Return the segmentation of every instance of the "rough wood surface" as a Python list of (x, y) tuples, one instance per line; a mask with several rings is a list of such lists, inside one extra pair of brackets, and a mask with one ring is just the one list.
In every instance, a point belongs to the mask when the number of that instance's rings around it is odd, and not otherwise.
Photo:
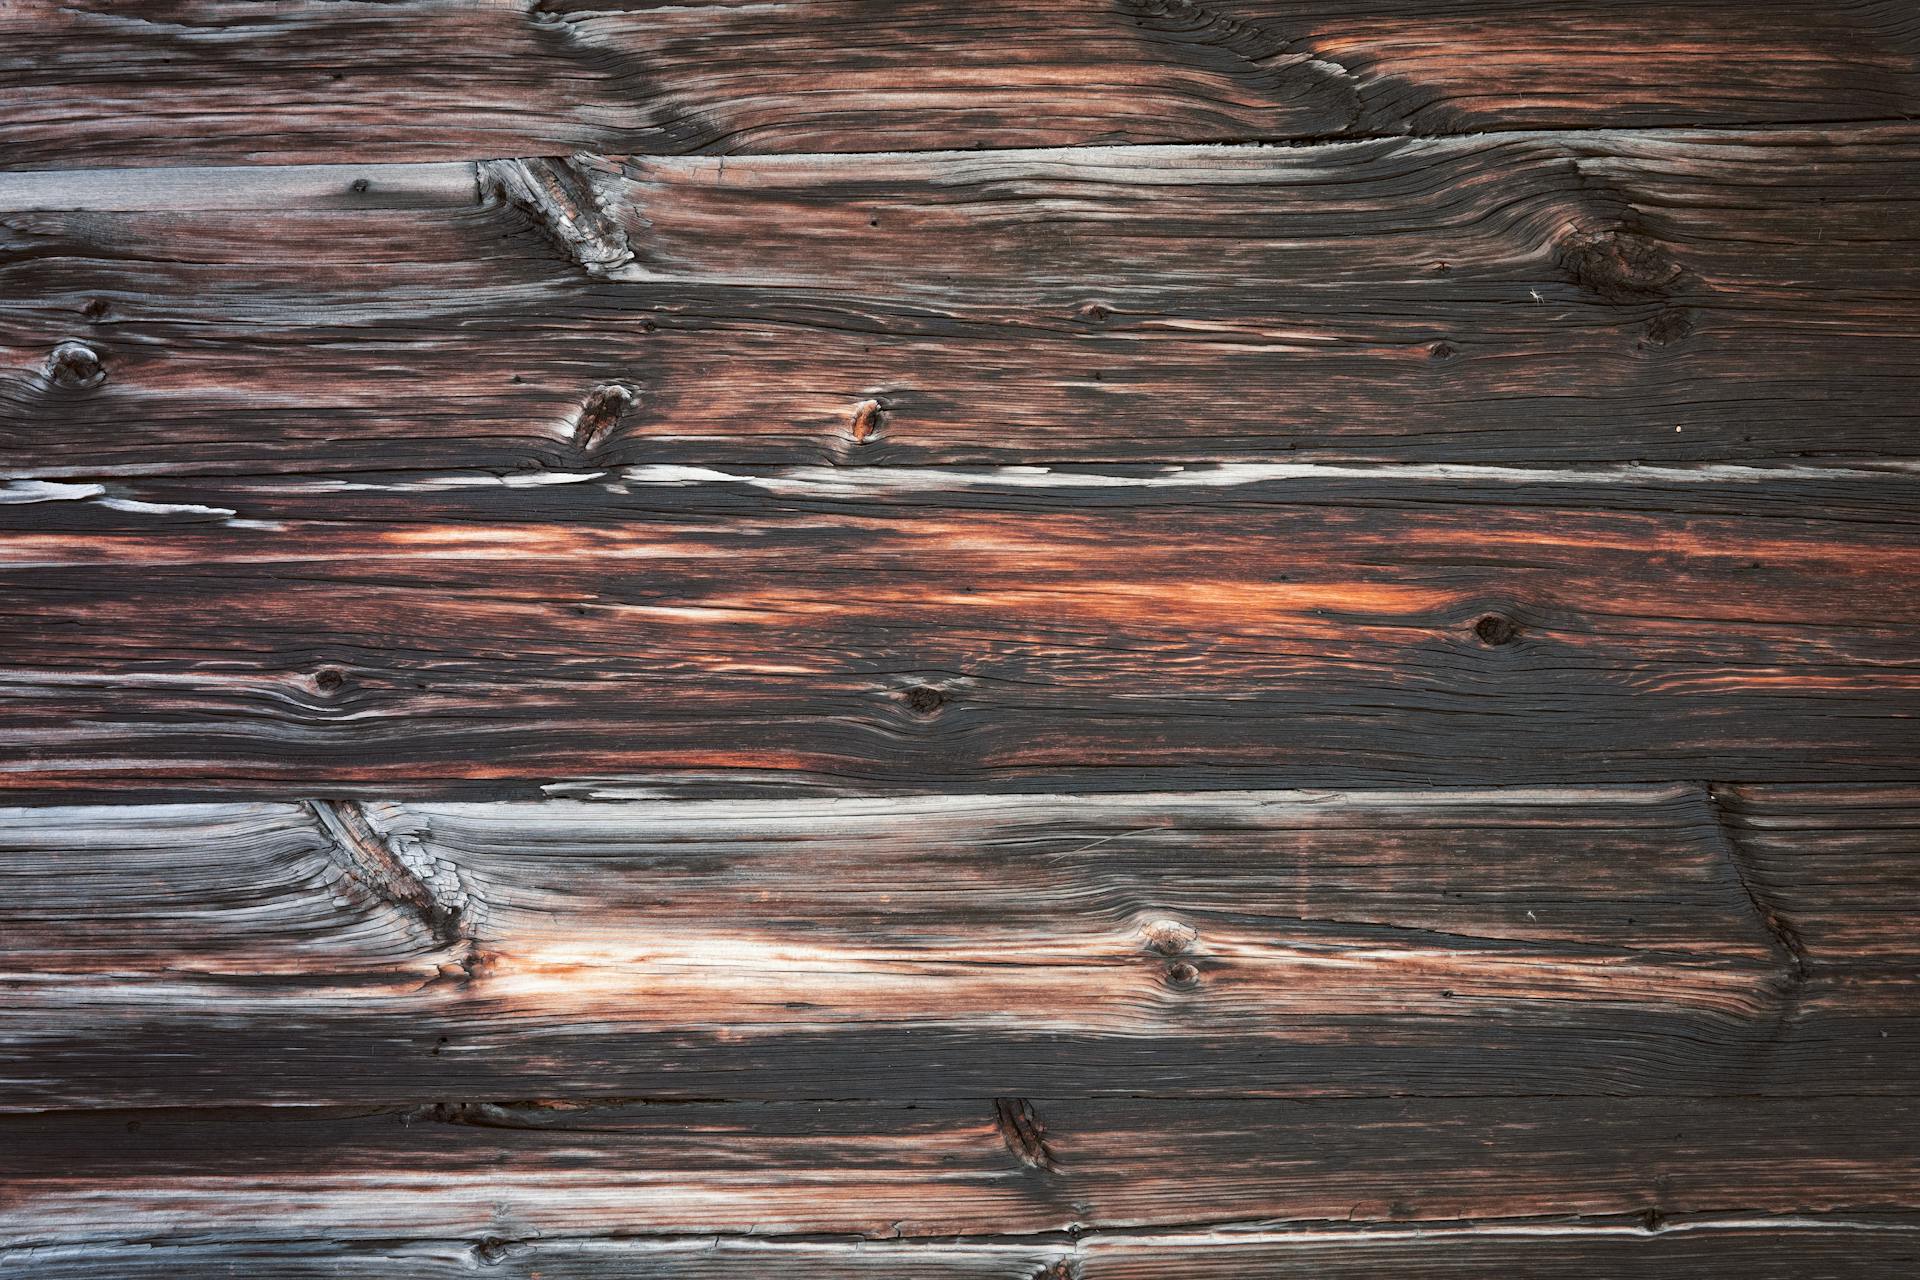
[(12, 167), (478, 158), (577, 151), (836, 151), (1299, 138), (1343, 134), (1441, 133), (1500, 127), (1824, 121), (1908, 116), (1920, 100), (1920, 18), (1899, 0), (1809, 6), (1786, 0), (1580, 0), (1545, 8), (1525, 0), (1449, 0), (1283, 3), (1272, 0), (926, 0), (877, 6), (850, 0), (781, 4), (417, 0), (403, 4), (167, 1), (127, 9), (105, 0), (17, 0), (0, 10), (0, 87), (16, 100), (0, 125), (0, 153)]
[[(441, 1097), (955, 1097), (1039, 1092), (1279, 1093), (1722, 1092), (1819, 1094), (1912, 1089), (1920, 960), (1906, 863), (1920, 804), (1911, 790), (1615, 788), (1581, 792), (1309, 793), (422, 805), (313, 803), (12, 810), (0, 830), (0, 926), (12, 979), (0, 1026), (1, 1107), (399, 1101)], [(1009, 1140), (1036, 1169), (1055, 1163), (1049, 1144), (1017, 1107), (1001, 1116)]]
[(1526, 1276), (1880, 1280), (1920, 1271), (1920, 450), (1920, 8), (1906, 0), (903, 0), (18, 0), (0, 4), (0, 798), (0, 1151), (0, 1277), (100, 1277), (1092, 1280)]
[[(980, 155), (600, 160), (325, 170), (210, 170), (132, 184), (119, 174), (1, 176), (0, 469), (12, 476), (88, 479), (162, 473), (596, 468), (608, 465), (751, 466), (1150, 464), (1348, 460), (1506, 464), (1912, 458), (1920, 286), (1920, 132), (1897, 128), (1496, 136), (1286, 148), (1136, 148)], [(99, 368), (55, 368), (62, 343), (92, 351)]]

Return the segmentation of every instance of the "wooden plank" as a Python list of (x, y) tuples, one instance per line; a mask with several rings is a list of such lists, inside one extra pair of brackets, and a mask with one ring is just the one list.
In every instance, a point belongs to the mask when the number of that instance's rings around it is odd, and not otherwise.
[(1670, 1280), (1718, 1280), (1732, 1274), (1748, 1280), (1876, 1280), (1910, 1272), (1920, 1256), (1910, 1224), (1820, 1217), (1794, 1222), (1667, 1221), (1655, 1232), (1633, 1224), (1484, 1224), (1355, 1230), (1300, 1228), (1231, 1232), (1089, 1233), (1072, 1243), (825, 1240), (802, 1242), (725, 1237), (670, 1239), (513, 1240), (357, 1246), (286, 1244), (67, 1246), (0, 1251), (0, 1267), (13, 1263), (39, 1280), (81, 1280), (108, 1274), (127, 1280), (238, 1275), (263, 1280), (428, 1280), (473, 1274), (476, 1265), (500, 1280), (695, 1280), (774, 1274), (808, 1280), (910, 1276), (927, 1280), (1157, 1280), (1171, 1274), (1198, 1280), (1239, 1280), (1294, 1275), (1363, 1280), (1386, 1274), (1429, 1280), (1475, 1280), (1488, 1275), (1521, 1274), (1546, 1280), (1589, 1280), (1600, 1276), (1657, 1275)]
[[(10, 999), (0, 1014), (0, 1108), (281, 1102), (410, 1102), (443, 1097), (977, 1097), (1024, 1092), (1358, 1094), (1911, 1092), (1920, 947), (1863, 946), (1802, 926), (1845, 903), (1886, 939), (1906, 928), (1902, 902), (1860, 900), (1818, 871), (1834, 838), (1883, 876), (1907, 856), (1896, 838), (1860, 844), (1885, 814), (1913, 817), (1912, 792), (1857, 792), (1798, 863), (1776, 844), (1761, 866), (1700, 788), (1624, 788), (1568, 792), (1292, 793), (505, 804), (266, 804), (5, 810), (0, 912)], [(1751, 805), (1794, 814), (1763, 791)]]
[(958, 791), (1006, 774), (1082, 769), (1183, 769), (1267, 786), (1657, 782), (1678, 778), (1897, 782), (1914, 776), (1920, 524), (1911, 474), (1811, 474), (1759, 484), (1708, 471), (1698, 501), (1681, 484), (1646, 492), (1624, 477), (1405, 471), (1201, 475), (1202, 503), (1179, 477), (960, 476), (866, 468), (767, 478), (636, 467), (621, 472), (338, 484), (241, 480), (117, 493), (89, 483), (26, 482), (0, 508), (0, 657), (11, 681), (0, 784), (32, 797), (231, 788), (230, 794), (530, 795), (550, 780), (677, 771), (791, 772)]
[[(0, 175), (10, 253), (0, 259), (0, 470), (11, 476), (77, 478), (164, 473), (688, 465), (995, 465), (1355, 460), (1490, 463), (1848, 459), (1912, 453), (1920, 291), (1920, 133), (1903, 126), (1849, 131), (1495, 136), (1292, 148), (1149, 148), (973, 155), (622, 161), (490, 170), (485, 204), (460, 166), (233, 172), (132, 184), (104, 175)], [(593, 273), (552, 238), (561, 225), (601, 240)], [(542, 182), (559, 183), (593, 232), (573, 224)], [(53, 368), (74, 344), (92, 353), (87, 370)]]
[[(1912, 1100), (1510, 1099), (1180, 1102), (1151, 1099), (919, 1105), (618, 1106), (455, 1104), (367, 1115), (306, 1108), (259, 1112), (121, 1113), (7, 1118), (0, 1160), (10, 1194), (0, 1212), (0, 1235), (12, 1248), (118, 1241), (201, 1243), (488, 1241), (505, 1256), (516, 1241), (616, 1234), (635, 1239), (838, 1235), (898, 1240), (1038, 1237), (1064, 1251), (1081, 1232), (1183, 1228), (1227, 1235), (1238, 1226), (1448, 1224), (1491, 1217), (1565, 1231), (1568, 1218), (1636, 1215), (1643, 1230), (1695, 1214), (1760, 1227), (1771, 1218), (1830, 1213), (1846, 1218), (1911, 1213), (1920, 1169), (1919, 1115)], [(1043, 1129), (1050, 1165), (1025, 1160), (999, 1117), (1010, 1104)]]
[(0, 89), (11, 101), (0, 136), (8, 166), (417, 160), (594, 151), (832, 151), (1267, 139), (1543, 127), (1826, 121), (1909, 116), (1920, 101), (1920, 22), (1901, 0), (1813, 6), (1782, 0), (1573, 0), (1546, 10), (1522, 0), (1280, 3), (1276, 0), (1126, 0), (1097, 4), (930, 0), (876, 7), (849, 0), (790, 5), (419, 0), (401, 5), (165, 0), (129, 13), (105, 0), (18, 0), (0, 11)]

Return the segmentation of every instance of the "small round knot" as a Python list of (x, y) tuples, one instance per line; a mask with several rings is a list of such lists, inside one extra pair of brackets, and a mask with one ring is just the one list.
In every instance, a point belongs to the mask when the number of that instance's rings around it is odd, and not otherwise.
[(1167, 981), (1172, 986), (1182, 989), (1188, 989), (1197, 985), (1200, 979), (1200, 972), (1193, 964), (1183, 961), (1170, 965), (1166, 972)]
[(1182, 922), (1170, 919), (1160, 919), (1148, 923), (1142, 930), (1146, 948), (1164, 956), (1176, 956), (1190, 949), (1198, 938), (1197, 930)]
[(371, 189), (371, 183), (369, 179), (363, 177), (353, 180), (350, 184), (350, 191), (354, 194), (367, 194)]
[(105, 366), (99, 353), (87, 344), (68, 340), (57, 345), (48, 357), (45, 365), (47, 377), (54, 385), (70, 390), (87, 389), (98, 385), (106, 379)]
[(104, 299), (96, 298), (88, 301), (82, 308), (82, 316), (89, 321), (97, 322), (106, 318), (110, 311), (110, 304)]
[(908, 690), (905, 695), (905, 702), (908, 708), (917, 715), (930, 716), (940, 710), (946, 703), (947, 697), (940, 689), (927, 685), (920, 685)]
[(313, 678), (315, 686), (323, 693), (333, 693), (342, 688), (346, 680), (345, 674), (339, 667), (325, 666), (317, 670)]
[(1476, 637), (1488, 646), (1501, 646), (1512, 643), (1520, 635), (1520, 627), (1514, 620), (1499, 614), (1487, 614), (1474, 623), (1473, 630)]
[(1428, 350), (1429, 358), (1435, 361), (1445, 361), (1454, 357), (1457, 353), (1457, 348), (1450, 343), (1443, 340), (1433, 343)]

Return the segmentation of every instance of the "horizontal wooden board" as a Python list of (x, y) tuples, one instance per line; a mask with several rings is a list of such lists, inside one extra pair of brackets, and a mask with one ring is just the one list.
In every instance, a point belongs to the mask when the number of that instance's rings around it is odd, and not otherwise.
[(743, 1238), (516, 1240), (377, 1245), (280, 1244), (28, 1246), (0, 1253), (0, 1267), (15, 1265), (38, 1280), (89, 1280), (107, 1273), (121, 1280), (243, 1276), (253, 1280), (424, 1280), (473, 1275), (476, 1267), (499, 1280), (691, 1280), (774, 1275), (809, 1280), (865, 1280), (1160, 1280), (1171, 1274), (1194, 1280), (1266, 1280), (1277, 1275), (1362, 1280), (1388, 1275), (1426, 1280), (1478, 1280), (1489, 1275), (1522, 1274), (1547, 1280), (1588, 1280), (1625, 1275), (1657, 1275), (1666, 1280), (1809, 1280), (1876, 1280), (1911, 1272), (1920, 1261), (1920, 1234), (1911, 1223), (1819, 1217), (1792, 1221), (1679, 1221), (1652, 1231), (1630, 1223), (1433, 1226), (1397, 1228), (1086, 1233), (1074, 1241), (787, 1241)]
[(484, 202), (466, 166), (199, 172), (170, 179), (0, 174), (0, 279), (0, 472), (41, 478), (438, 468), (581, 470), (599, 465), (996, 465), (1358, 460), (1492, 463), (1849, 459), (1912, 455), (1920, 298), (1920, 132), (1904, 126), (1849, 131), (1494, 136), (1291, 148), (1144, 148), (974, 155), (603, 161), (486, 169)]
[[(1272, 1232), (1283, 1224), (1420, 1226), (1494, 1217), (1541, 1226), (1548, 1244), (1576, 1218), (1635, 1215), (1643, 1231), (1700, 1214), (1761, 1228), (1769, 1219), (1911, 1213), (1920, 1176), (1920, 1114), (1911, 1100), (1512, 1099), (1273, 1102), (983, 1100), (976, 1104), (618, 1106), (449, 1104), (402, 1113), (350, 1114), (306, 1108), (259, 1112), (117, 1113), (4, 1119), (0, 1163), (10, 1192), (0, 1211), (0, 1236), (13, 1248), (110, 1241), (212, 1243), (468, 1241), (509, 1257), (519, 1241), (617, 1235), (638, 1239), (850, 1235), (886, 1240), (1032, 1237), (1070, 1255), (1076, 1234), (1180, 1228), (1229, 1237), (1238, 1223)], [(1049, 1164), (1027, 1160), (1001, 1118), (1010, 1105), (1041, 1133)]]
[(128, 12), (106, 0), (17, 0), (0, 11), (0, 91), (14, 103), (0, 127), (0, 153), (11, 166), (456, 158), (591, 151), (830, 151), (1293, 138), (1348, 133), (1435, 133), (1503, 127), (1843, 120), (1911, 115), (1920, 98), (1920, 20), (1901, 0), (1810, 6), (1785, 0), (1575, 0), (1546, 9), (1523, 0), (1315, 0), (1102, 0), (1084, 3), (965, 0), (660, 5), (640, 0), (417, 0), (407, 4), (166, 1)]
[(1064, 480), (1013, 473), (981, 479), (862, 468), (820, 476), (762, 477), (639, 468), (618, 472), (346, 484), (241, 480), (119, 492), (79, 482), (21, 482), (0, 507), (0, 661), (8, 675), (0, 785), (29, 796), (225, 787), (267, 794), (529, 795), (549, 780), (668, 771), (796, 772), (963, 791), (1011, 772), (1087, 769), (1220, 771), (1258, 786), (1667, 782), (1676, 778), (1900, 782), (1920, 769), (1920, 742), (1910, 730), (1920, 678), (1920, 525), (1911, 474), (1807, 475), (1754, 484), (1709, 472), (1698, 504), (1677, 484), (1650, 501), (1629, 478), (1408, 472), (1223, 475), (1224, 499), (1167, 501), (1155, 477)]
[[(9, 998), (0, 1012), (0, 1108), (299, 1102), (415, 1102), (447, 1097), (979, 1097), (1027, 1092), (1352, 1094), (1911, 1092), (1920, 961), (1905, 899), (1866, 892), (1903, 871), (1918, 802), (1911, 792), (1605, 788), (1570, 792), (1291, 793), (504, 804), (252, 804), (11, 809), (0, 828), (0, 937)], [(1764, 863), (1741, 842), (1760, 813), (1772, 815)], [(1815, 925), (1845, 911), (1854, 923), (1845, 935)]]

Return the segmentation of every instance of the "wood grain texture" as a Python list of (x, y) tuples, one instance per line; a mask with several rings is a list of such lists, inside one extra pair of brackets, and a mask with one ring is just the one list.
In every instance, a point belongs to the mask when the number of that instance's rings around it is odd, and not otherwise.
[(1920, 20), (1899, 0), (1810, 6), (1779, 0), (1537, 4), (1506, 0), (1280, 4), (1273, 0), (918, 1), (878, 6), (849, 0), (785, 4), (419, 0), (405, 4), (166, 1), (127, 11), (104, 0), (18, 0), (0, 12), (0, 89), (19, 103), (0, 128), (0, 152), (11, 166), (415, 160), (594, 151), (835, 151), (1298, 138), (1338, 134), (1433, 133), (1504, 127), (1823, 121), (1907, 116), (1920, 100)]
[[(0, 1107), (412, 1101), (472, 1097), (984, 1097), (1040, 1093), (1852, 1093), (1912, 1090), (1920, 952), (1907, 927), (1911, 903), (1873, 890), (1905, 873), (1918, 802), (1911, 791), (1605, 788), (1582, 792), (1273, 793), (601, 803), (156, 806), (9, 810), (0, 829), (0, 926), (10, 998), (0, 1017)], [(1016, 1106), (999, 1123), (1031, 1168), (1056, 1164), (1052, 1140)], [(1845, 912), (1849, 934), (1819, 925)]]
[(1533, 1276), (1879, 1280), (1920, 1270), (1920, 450), (1920, 9), (1907, 0), (978, 0), (19, 0), (0, 4), (0, 799), (0, 1242), (0, 1278), (191, 1277), (1079, 1280)]
[(84, 483), (24, 482), (0, 508), (0, 653), (10, 681), (3, 785), (28, 795), (218, 787), (272, 794), (530, 795), (546, 781), (609, 774), (742, 769), (960, 789), (1010, 772), (1181, 767), (1274, 785), (1668, 782), (1675, 778), (1896, 782), (1913, 775), (1920, 533), (1911, 475), (1876, 473), (1658, 491), (1613, 481), (1529, 484), (1524, 476), (1290, 474), (1188, 494), (1146, 481), (1045, 483), (869, 469), (767, 479), (640, 468), (620, 473), (357, 484), (236, 480), (113, 491)]
[(614, 1235), (636, 1238), (848, 1236), (888, 1240), (1036, 1237), (1065, 1252), (1079, 1233), (1183, 1228), (1228, 1235), (1239, 1227), (1451, 1224), (1491, 1217), (1566, 1231), (1569, 1219), (1636, 1218), (1642, 1230), (1697, 1216), (1763, 1227), (1769, 1218), (1903, 1216), (1920, 1170), (1919, 1116), (1911, 1100), (1397, 1099), (1305, 1102), (1038, 1099), (1028, 1101), (1060, 1155), (1055, 1169), (1032, 1169), (1010, 1153), (988, 1103), (731, 1106), (453, 1105), (370, 1113), (315, 1110), (107, 1113), (6, 1118), (0, 1163), (13, 1190), (0, 1214), (0, 1233), (12, 1248), (132, 1240), (150, 1243), (492, 1241), (503, 1254), (518, 1240)]
[[(1905, 126), (1841, 131), (1496, 136), (1289, 148), (1135, 148), (971, 155), (544, 162), (487, 169), (485, 201), (465, 166), (201, 172), (156, 182), (92, 175), (1, 174), (0, 335), (0, 471), (37, 478), (402, 469), (589, 470), (610, 464), (682, 466), (1152, 464), (1297, 461), (1704, 462), (1911, 457), (1916, 400), (1920, 135)], [(596, 276), (558, 227), (592, 240)], [(93, 353), (84, 372), (54, 358), (77, 345)]]

